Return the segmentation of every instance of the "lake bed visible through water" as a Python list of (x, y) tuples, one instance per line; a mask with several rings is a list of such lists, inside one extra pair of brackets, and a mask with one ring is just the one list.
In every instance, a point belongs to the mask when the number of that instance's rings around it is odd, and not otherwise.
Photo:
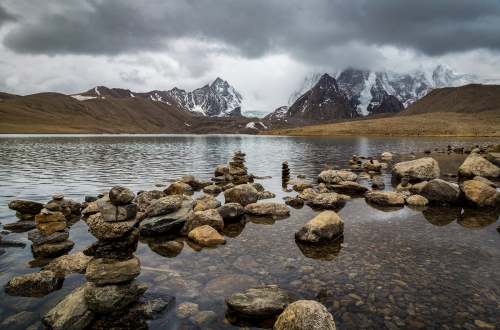
[[(184, 245), (181, 252), (167, 253), (159, 247), (167, 237), (141, 237), (135, 255), (140, 259), (142, 270), (137, 280), (148, 284), (148, 293), (168, 294), (176, 297), (176, 306), (183, 302), (197, 303), (200, 311), (213, 311), (217, 317), (201, 327), (176, 316), (173, 310), (166, 319), (151, 322), (150, 329), (198, 329), (271, 328), (272, 320), (252, 322), (227, 315), (224, 298), (260, 283), (278, 285), (301, 299), (316, 299), (319, 292), (328, 292), (321, 302), (332, 314), (338, 329), (461, 329), (478, 329), (485, 324), (500, 328), (500, 235), (497, 229), (500, 210), (480, 211), (458, 207), (429, 207), (420, 212), (406, 207), (391, 210), (375, 208), (367, 204), (361, 195), (349, 201), (338, 213), (345, 223), (344, 238), (333, 243), (314, 247), (296, 243), (293, 235), (320, 212), (307, 206), (300, 209), (291, 208), (290, 216), (283, 219), (247, 217), (245, 221), (226, 225), (222, 233), (228, 242), (216, 248), (199, 250), (186, 239), (177, 239)], [(282, 190), (281, 163), (288, 160), (292, 180), (312, 183), (316, 188), (318, 175), (326, 164), (339, 168), (349, 168), (349, 160), (353, 154), (380, 159), (380, 154), (387, 151), (394, 154), (388, 165), (408, 159), (409, 153), (414, 151), (417, 158), (425, 156), (418, 151), (429, 149), (432, 157), (438, 161), (442, 173), (455, 173), (467, 155), (435, 153), (433, 149), (451, 146), (473, 146), (499, 142), (493, 139), (464, 138), (281, 137), (225, 135), (112, 135), (106, 136), (72, 135), (64, 136), (42, 135), (4, 136), (0, 137), (0, 222), (4, 225), (17, 221), (14, 211), (7, 206), (11, 200), (20, 199), (48, 202), (56, 192), (77, 201), (109, 191), (113, 185), (123, 185), (137, 192), (141, 190), (164, 190), (173, 179), (189, 173), (199, 179), (210, 180), (217, 166), (228, 165), (237, 149), (245, 153), (248, 172), (267, 179), (255, 180), (277, 196), (263, 201), (284, 202), (282, 197), (298, 194)], [(46, 313), (71, 291), (85, 283), (85, 274), (66, 275), (62, 288), (42, 298), (13, 297), (3, 293), (0, 302), (0, 322), (23, 311), (38, 313), (35, 326)], [(38, 271), (42, 267), (32, 256), (26, 232), (1, 234), (7, 239), (27, 243), (26, 248), (8, 247), (0, 258), (0, 284), (2, 288), (13, 277)], [(70, 239), (76, 244), (70, 253), (80, 252), (95, 240), (84, 221), (78, 221), (70, 229)], [(384, 181), (387, 190), (393, 190), (390, 171), (377, 176)], [(371, 189), (371, 179), (357, 182)], [(305, 174), (307, 179), (297, 179), (298, 174)], [(204, 193), (196, 190), (192, 198)], [(224, 195), (216, 196), (224, 204)], [(442, 178), (451, 181), (458, 178)]]

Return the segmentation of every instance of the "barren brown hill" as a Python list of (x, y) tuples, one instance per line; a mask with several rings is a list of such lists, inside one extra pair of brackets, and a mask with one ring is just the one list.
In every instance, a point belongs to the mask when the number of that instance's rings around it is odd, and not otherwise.
[(7, 100), (15, 98), (20, 97), (19, 95), (11, 94), (3, 92), (0, 92), (0, 100)]

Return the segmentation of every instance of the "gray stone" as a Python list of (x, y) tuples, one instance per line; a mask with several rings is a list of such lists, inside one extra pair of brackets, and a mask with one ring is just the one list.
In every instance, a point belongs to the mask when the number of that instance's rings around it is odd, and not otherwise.
[(141, 222), (139, 226), (140, 234), (144, 236), (150, 236), (164, 234), (175, 234), (181, 230), (187, 220), (194, 215), (192, 208), (188, 207), (182, 207), (176, 211), (171, 213), (154, 217), (147, 218)]
[(235, 220), (239, 219), (243, 216), (245, 211), (242, 205), (241, 205), (237, 203), (227, 203), (225, 204), (216, 209), (223, 219), (224, 220)]
[(281, 314), (287, 306), (295, 300), (290, 293), (276, 285), (263, 285), (263, 284), (254, 287), (241, 293), (236, 293), (225, 299), (227, 306), (238, 314), (247, 317), (258, 317), (273, 316)]
[(4, 289), (4, 292), (12, 296), (21, 296), (26, 297), (41, 298), (54, 291), (59, 290), (62, 286), (63, 279), (59, 277), (52, 271), (38, 271), (40, 272), (20, 276), (12, 278), (6, 285)]
[(275, 330), (337, 330), (332, 316), (322, 304), (316, 301), (308, 300), (299, 300), (289, 305), (278, 318), (273, 328)]
[(132, 190), (126, 187), (118, 185), (115, 186), (110, 189), (109, 194), (109, 198), (111, 203), (115, 205), (121, 205), (130, 203), (135, 197), (135, 195)]
[(183, 195), (171, 195), (164, 197), (160, 198), (148, 206), (143, 215), (143, 217), (154, 217), (164, 215), (175, 211), (181, 208), (183, 200)]
[(487, 160), (491, 163), (497, 166), (498, 167), (500, 167), (500, 153), (489, 153)]
[(134, 256), (132, 256), (127, 259), (101, 258), (94, 258), (89, 263), (86, 272), (86, 277), (87, 281), (95, 283), (97, 285), (115, 284), (132, 280), (140, 274), (141, 268), (139, 259)]
[(298, 198), (303, 199), (301, 200), (307, 201), (315, 198), (318, 194), (315, 190), (311, 188), (308, 188), (304, 190), (298, 195)]
[(432, 180), (440, 177), (440, 169), (437, 161), (430, 157), (426, 157), (420, 159), (398, 163), (393, 165), (392, 172), (393, 179), (400, 179), (407, 174), (409, 175), (411, 181), (417, 181)]
[(290, 209), (286, 206), (282, 204), (270, 202), (265, 202), (263, 203), (256, 203), (250, 204), (244, 207), (246, 213), (251, 215), (262, 216), (281, 216), (290, 214)]
[(350, 198), (347, 196), (336, 193), (321, 193), (316, 195), (313, 199), (306, 201), (306, 204), (311, 207), (323, 209), (338, 209), (343, 207)]
[(210, 209), (205, 211), (200, 211), (194, 212), (193, 216), (187, 220), (184, 226), (180, 232), (180, 235), (187, 236), (191, 230), (204, 225), (208, 225), (215, 229), (215, 230), (220, 231), (224, 228), (224, 222), (222, 217), (217, 210)]
[(446, 205), (459, 203), (461, 198), (461, 193), (459, 188), (448, 182), (440, 179), (434, 179), (424, 186), (420, 194), (424, 197), (428, 199), (430, 204), (441, 205)]
[(308, 222), (300, 231), (295, 234), (295, 239), (302, 242), (315, 243), (325, 242), (334, 240), (343, 234), (344, 228), (344, 222), (334, 211), (324, 211)]
[(500, 168), (482, 157), (481, 155), (475, 154), (470, 154), (465, 160), (458, 170), (458, 176), (463, 177), (472, 178), (476, 176), (480, 176), (491, 180), (495, 180), (500, 178)]
[(2, 227), (6, 230), (26, 231), (37, 228), (36, 227), (36, 223), (35, 221), (27, 220), (23, 220), (15, 222), (8, 224), (6, 224)]
[(138, 243), (139, 235), (139, 231), (137, 228), (133, 228), (128, 234), (126, 234), (118, 240), (101, 240), (93, 243), (83, 250), (83, 253), (87, 256), (101, 257), (110, 258), (125, 259), (132, 255), (136, 251)]
[(245, 206), (249, 204), (256, 203), (258, 199), (258, 191), (252, 186), (248, 184), (242, 184), (244, 185), (239, 185), (231, 189), (224, 191), (224, 196), (227, 203), (238, 203), (243, 206)]
[(89, 228), (90, 233), (94, 236), (100, 240), (111, 240), (118, 239), (131, 232), (136, 225), (138, 221), (134, 218), (127, 220), (123, 221), (109, 222), (105, 221), (100, 213), (98, 213), (90, 216), (87, 221)]
[(136, 280), (132, 280), (132, 281), (119, 284), (115, 284), (103, 286), (98, 286), (94, 283), (88, 281), (85, 285), (84, 294), (85, 300), (90, 310), (100, 313), (109, 313), (118, 311), (137, 300), (147, 289), (147, 285)]
[(344, 181), (356, 181), (357, 177), (358, 176), (354, 173), (349, 171), (341, 170), (328, 170), (321, 172), (318, 176), (318, 182), (333, 183), (338, 183)]
[(65, 240), (65, 241), (53, 243), (46, 243), (39, 245), (32, 244), (31, 249), (32, 253), (34, 257), (52, 257), (59, 256), (72, 250), (74, 246), (74, 242), (70, 240)]
[(370, 189), (360, 184), (350, 181), (343, 181), (333, 185), (328, 185), (327, 187), (338, 192), (348, 193), (363, 194)]
[(155, 201), (158, 199), (166, 196), (164, 192), (157, 190), (153, 190), (149, 191), (146, 191), (136, 196), (136, 198), (132, 201), (138, 205), (138, 212), (144, 213), (148, 206), (149, 206)]
[(203, 188), (203, 192), (209, 194), (218, 194), (222, 192), (223, 190), (220, 186), (214, 185), (210, 185)]
[(83, 329), (92, 322), (96, 314), (90, 310), (87, 305), (84, 298), (84, 287), (82, 286), (77, 288), (60, 301), (57, 305), (44, 316), (42, 322), (47, 328), (55, 330), (78, 330)]
[(38, 245), (61, 242), (67, 240), (69, 237), (69, 230), (67, 227), (66, 229), (59, 231), (57, 231), (49, 235), (43, 235), (40, 230), (36, 229), (34, 229), (28, 232), (28, 239), (34, 243), (32, 244)]
[(87, 206), (87, 207), (82, 210), (82, 214), (87, 216), (93, 214), (98, 213), (99, 211), (98, 204), (97, 206), (97, 201), (93, 201), (95, 202), (90, 202)]
[(383, 181), (382, 180), (378, 178), (374, 178), (372, 182), (372, 188), (381, 190), (385, 189), (385, 185)]

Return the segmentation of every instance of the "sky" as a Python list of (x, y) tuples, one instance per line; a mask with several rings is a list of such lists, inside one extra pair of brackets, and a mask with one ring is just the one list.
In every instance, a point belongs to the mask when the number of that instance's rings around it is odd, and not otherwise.
[(336, 72), (347, 67), (379, 70), (386, 68), (399, 72), (411, 70), (421, 65), (430, 66), (446, 63), (458, 72), (500, 78), (500, 0), (348, 0), (148, 0), (0, 0), (0, 91), (23, 95), (49, 91), (73, 94), (85, 91), (97, 86), (124, 88), (137, 92), (169, 89), (176, 87), (191, 91), (220, 77), (236, 88), (244, 97), (243, 110), (261, 110), (269, 112), (286, 103), (290, 94), (299, 88), (309, 72)]

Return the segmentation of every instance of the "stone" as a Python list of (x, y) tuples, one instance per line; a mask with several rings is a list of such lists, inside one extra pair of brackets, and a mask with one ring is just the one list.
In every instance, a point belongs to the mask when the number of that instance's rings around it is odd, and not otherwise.
[(497, 185), (491, 181), (487, 179), (480, 176), (475, 176), (473, 179), (473, 180), (481, 182), (491, 187), (496, 189), (497, 187)]
[(85, 196), (85, 202), (89, 203), (94, 202), (98, 200), (98, 197), (92, 196)]
[(410, 206), (427, 206), (429, 203), (429, 201), (424, 197), (420, 195), (412, 195), (405, 200), (406, 204)]
[(337, 209), (341, 208), (345, 205), (347, 200), (350, 199), (348, 196), (335, 193), (321, 193), (316, 195), (313, 199), (306, 201), (306, 204), (311, 207), (322, 209)]
[(381, 154), (381, 157), (384, 158), (390, 158), (394, 155), (393, 154), (389, 152), (385, 152)]
[(295, 239), (302, 242), (315, 243), (325, 242), (334, 240), (343, 234), (344, 228), (344, 222), (334, 211), (324, 211), (304, 225), (305, 226), (295, 234)]
[(47, 222), (39, 223), (41, 222), (36, 222), (36, 228), (40, 231), (42, 235), (49, 235), (54, 233), (55, 232), (63, 230), (67, 228), (67, 224), (65, 220), (61, 222)]
[(35, 323), (38, 319), (38, 313), (25, 311), (21, 312), (4, 319), (0, 324), (3, 329), (27, 329), (31, 324)]
[(154, 217), (163, 215), (171, 213), (181, 208), (183, 200), (182, 195), (173, 195), (160, 198), (149, 205), (144, 212), (142, 218), (149, 217)]
[(491, 163), (497, 166), (498, 167), (500, 167), (500, 153), (489, 153), (487, 160)]
[(362, 185), (355, 182), (349, 181), (342, 181), (337, 184), (332, 185), (328, 185), (328, 188), (334, 190), (338, 192), (349, 193), (363, 194), (370, 189)]
[(130, 203), (135, 197), (135, 195), (132, 190), (126, 187), (119, 185), (115, 185), (117, 186), (112, 187), (109, 192), (109, 199), (112, 204), (117, 205), (122, 205)]
[(286, 206), (282, 204), (270, 202), (265, 202), (263, 203), (257, 203), (249, 204), (244, 207), (245, 213), (252, 215), (261, 216), (281, 216), (290, 214), (290, 209)]
[(393, 179), (400, 179), (406, 174), (408, 174), (410, 178), (410, 181), (426, 181), (435, 179), (440, 177), (440, 169), (437, 161), (432, 158), (428, 157), (418, 159), (399, 163), (393, 165), (392, 169), (392, 173)]
[(187, 220), (184, 226), (180, 232), (180, 235), (187, 236), (189, 232), (196, 228), (204, 225), (208, 225), (215, 229), (215, 230), (219, 231), (223, 230), (224, 226), (224, 222), (222, 217), (216, 209), (210, 209), (205, 211), (199, 211), (195, 212), (193, 216)]
[(242, 184), (244, 185), (239, 185), (231, 189), (224, 191), (224, 195), (226, 203), (238, 203), (243, 206), (245, 206), (249, 204), (256, 203), (258, 199), (258, 191), (252, 186), (248, 184)]
[(299, 208), (303, 206), (304, 204), (304, 200), (301, 198), (286, 197), (285, 200), (285, 204), (291, 206), (295, 208)]
[(21, 296), (26, 297), (41, 298), (54, 291), (58, 290), (62, 287), (63, 279), (57, 276), (54, 272), (43, 270), (35, 273), (24, 275), (12, 278), (6, 285), (4, 289), (5, 293), (12, 296)]
[(342, 181), (356, 181), (357, 177), (358, 176), (354, 173), (349, 171), (341, 170), (325, 170), (327, 171), (322, 171), (318, 176), (318, 182), (333, 183), (338, 183)]
[(492, 207), (500, 207), (500, 192), (484, 183), (477, 180), (469, 180), (464, 182), (459, 186), (465, 198), (466, 203), (472, 206), (477, 208)]
[(17, 211), (16, 212), (16, 217), (17, 217), (21, 220), (34, 220), (35, 216), (36, 216), (35, 214), (31, 214), (21, 213)]
[(211, 185), (203, 188), (203, 192), (209, 194), (218, 194), (222, 192), (224, 190), (219, 186), (215, 185)]
[(312, 184), (305, 182), (298, 182), (294, 184), (292, 188), (296, 191), (299, 192), (300, 192), (308, 188), (313, 188)]
[(163, 192), (158, 190), (153, 190), (149, 191), (146, 191), (138, 195), (138, 196), (132, 201), (137, 204), (138, 208), (138, 212), (139, 212), (143, 213), (146, 209), (151, 204), (158, 199), (166, 196), (167, 195)]
[(81, 203), (69, 198), (65, 200), (68, 202), (69, 206), (70, 209), (72, 214), (81, 214), (82, 203), (81, 205)]
[(88, 282), (85, 284), (84, 295), (85, 300), (90, 310), (99, 313), (109, 313), (118, 311), (137, 300), (147, 289), (147, 285), (136, 280), (131, 281), (118, 284), (114, 284), (103, 286), (98, 286), (92, 282)]
[(25, 220), (21, 220), (23, 221), (19, 221), (12, 223), (3, 225), (3, 229), (8, 230), (21, 231), (25, 231), (30, 230), (36, 228), (36, 223), (35, 221)]
[(62, 194), (54, 194), (52, 197), (53, 200), (57, 201), (62, 200), (64, 199), (64, 195)]
[(110, 258), (125, 259), (132, 255), (137, 249), (138, 242), (139, 236), (139, 231), (137, 228), (133, 228), (130, 232), (126, 234), (118, 240), (112, 240), (98, 241), (93, 243), (83, 250), (83, 254), (87, 256), (91, 256), (105, 258)]
[(297, 178), (303, 179), (307, 178), (307, 175), (305, 174), (300, 174), (296, 176), (298, 177)]
[(133, 218), (136, 216), (138, 208), (137, 209), (137, 204), (133, 203), (122, 205), (116, 205), (111, 203), (109, 199), (105, 196), (96, 202), (100, 213), (101, 213), (103, 220), (107, 222), (113, 222), (122, 221)]
[(35, 221), (38, 223), (57, 222), (65, 221), (66, 219), (64, 215), (60, 212), (58, 212), (54, 214), (37, 214), (35, 217)]
[(403, 197), (399, 194), (394, 192), (388, 191), (374, 191), (368, 192), (365, 196), (365, 200), (369, 203), (371, 203), (383, 206), (404, 206), (405, 201)]
[(160, 295), (147, 293), (142, 296), (137, 301), (132, 303), (128, 306), (118, 311), (108, 314), (100, 316), (93, 324), (92, 329), (100, 329), (104, 330), (111, 329), (143, 329), (145, 330), (150, 328), (149, 324), (153, 320), (165, 319), (169, 315), (175, 304), (175, 297), (164, 295)]
[(140, 223), (139, 228), (141, 236), (150, 236), (166, 234), (175, 234), (180, 231), (183, 227), (186, 221), (193, 216), (194, 212), (190, 207), (182, 207), (174, 212), (168, 214), (152, 217), (147, 218)]
[(90, 202), (86, 208), (82, 210), (82, 214), (86, 216), (100, 212), (97, 204), (95, 200), (94, 202)]
[(167, 196), (176, 195), (183, 195), (184, 193), (183, 185), (181, 183), (173, 182), (168, 188), (163, 191)]
[(206, 285), (203, 292), (209, 297), (218, 299), (222, 298), (224, 299), (229, 296), (236, 293), (246, 289), (257, 285), (258, 281), (254, 278), (248, 275), (236, 273), (226, 273), (209, 281)]
[(372, 188), (381, 190), (385, 189), (385, 185), (383, 181), (382, 180), (378, 178), (374, 178), (372, 182)]
[(262, 184), (258, 183), (251, 183), (248, 185), (250, 185), (255, 188), (258, 192), (264, 192), (265, 190), (265, 189)]
[(421, 181), (423, 182), (416, 183), (411, 186), (409, 192), (416, 195), (419, 195), (426, 184), (427, 186), (428, 181)]
[(32, 244), (39, 245), (40, 245), (48, 243), (55, 243), (64, 241), (68, 239), (69, 237), (69, 228), (68, 230), (67, 228), (60, 231), (57, 231), (51, 234), (47, 235), (42, 234), (42, 232), (38, 229), (34, 229), (29, 231), (28, 234), (28, 239), (34, 243)]
[(207, 225), (205, 225), (196, 228), (189, 232), (188, 238), (192, 240), (196, 243), (202, 246), (213, 246), (223, 244), (227, 243), (226, 242), (225, 238), (220, 235), (215, 229)]
[(140, 274), (141, 268), (139, 258), (132, 256), (127, 259), (101, 258), (94, 258), (89, 263), (86, 272), (86, 281), (95, 283), (97, 285), (104, 285), (115, 284), (132, 280)]
[(48, 270), (53, 272), (59, 277), (64, 277), (69, 274), (76, 273), (84, 274), (88, 264), (91, 259), (91, 257), (85, 255), (81, 252), (73, 254), (61, 256), (51, 261), (48, 265), (44, 267), (44, 270)]
[(21, 213), (32, 214), (38, 214), (43, 208), (43, 204), (38, 202), (25, 200), (14, 200), (8, 204), (8, 207), (13, 210), (17, 211)]
[(208, 194), (204, 194), (199, 196), (194, 200), (196, 203), (197, 204), (203, 204), (207, 205), (210, 209), (215, 209), (221, 205), (221, 202), (217, 200), (214, 196)]
[(382, 168), (382, 164), (380, 163), (376, 160), (366, 160), (363, 164), (363, 168), (368, 171), (379, 172), (380, 172)]
[[(53, 202), (49, 202), (49, 203), (43, 205), (44, 209), (45, 209), (52, 211), (59, 212), (63, 209), (57, 203)], [(42, 210), (43, 212), (43, 209)]]
[(200, 204), (202, 203), (198, 204), (194, 207), (193, 211), (195, 212), (200, 211), (205, 211), (210, 209), (209, 205), (205, 204)]
[(264, 191), (262, 192), (258, 192), (258, 200), (268, 199), (275, 198), (276, 196), (275, 194), (269, 191)]
[(193, 303), (189, 302), (182, 302), (175, 310), (175, 315), (181, 319), (184, 319), (197, 314), (199, 312), (199, 308), (198, 304)]
[(304, 190), (298, 195), (298, 198), (303, 199), (301, 200), (307, 201), (315, 198), (318, 194), (315, 190), (311, 188), (308, 188)]
[(234, 176), (244, 176), (248, 173), (246, 169), (245, 168), (235, 167), (230, 167), (229, 170), (229, 175)]
[(209, 325), (209, 324), (214, 322), (217, 318), (217, 314), (215, 312), (211, 311), (202, 311), (188, 318), (194, 324), (200, 327)]
[(52, 309), (43, 317), (42, 322), (46, 328), (57, 330), (78, 330), (83, 329), (92, 322), (96, 314), (90, 310), (87, 305), (84, 298), (84, 287), (82, 286), (75, 289), (64, 298)]
[(458, 174), (461, 177), (472, 178), (476, 176), (480, 176), (490, 180), (496, 180), (500, 178), (500, 168), (482, 157), (481, 155), (475, 154), (470, 154), (465, 160), (463, 164), (459, 167)]
[(223, 219), (224, 220), (238, 220), (244, 215), (245, 211), (242, 205), (241, 205), (237, 203), (225, 203), (227, 204), (223, 205), (216, 209), (217, 211)]
[(316, 301), (308, 300), (300, 300), (290, 304), (280, 315), (274, 325), (273, 330), (280, 330), (337, 330), (332, 316), (322, 304)]
[(65, 241), (53, 243), (46, 243), (39, 245), (32, 244), (31, 249), (32, 253), (34, 257), (52, 257), (59, 256), (72, 250), (74, 246), (74, 242), (70, 240), (65, 240)]
[(448, 182), (440, 179), (434, 179), (424, 186), (420, 193), (424, 197), (428, 199), (430, 204), (439, 205), (447, 205), (459, 203), (461, 198), (461, 193), (459, 188)]
[(134, 218), (123, 221), (109, 222), (105, 221), (100, 213), (92, 215), (88, 218), (87, 223), (88, 224), (90, 233), (95, 237), (100, 240), (111, 240), (118, 239), (129, 233), (136, 225), (138, 221)]
[(224, 166), (219, 166), (218, 168), (217, 166), (214, 172), (214, 176), (222, 176), (228, 174), (229, 174), (229, 168)]
[(289, 292), (275, 285), (265, 285), (261, 284), (245, 291), (241, 293), (236, 293), (225, 299), (225, 301), (229, 309), (244, 317), (260, 317), (275, 316), (281, 314), (287, 306), (295, 300)]

